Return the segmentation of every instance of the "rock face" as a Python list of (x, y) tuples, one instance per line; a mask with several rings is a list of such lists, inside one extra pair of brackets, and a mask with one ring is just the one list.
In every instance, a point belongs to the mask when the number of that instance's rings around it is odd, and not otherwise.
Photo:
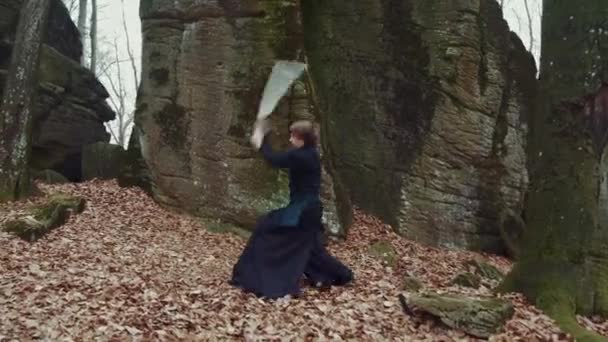
[[(147, 187), (159, 202), (205, 217), (251, 228), (260, 214), (285, 204), (288, 200), (287, 177), (285, 173), (272, 170), (250, 146), (248, 139), (262, 91), (275, 59), (302, 59), (302, 40), (298, 0), (282, 1), (262, 0), (246, 1), (214, 0), (205, 2), (157, 0), (142, 0), (140, 7), (143, 31), (142, 82), (138, 98), (135, 126), (128, 153), (132, 166), (123, 184), (135, 183)], [(290, 121), (303, 117), (313, 117), (306, 87), (300, 84), (272, 115), (274, 129), (273, 144), (276, 148), (285, 148), (288, 137), (287, 129)], [(333, 189), (326, 187), (324, 192), (326, 200), (326, 224), (333, 231), (340, 231), (341, 227), (333, 200)]]
[(330, 154), (336, 169), (336, 180), (343, 183), (354, 204), (378, 216), (408, 237), (432, 245), (502, 252), (498, 221), (499, 214), (506, 208), (520, 214), (527, 182), (525, 143), (528, 116), (532, 110), (536, 86), (534, 61), (517, 37), (509, 31), (496, 2), (476, 0), (454, 1), (430, 0), (383, 1), (377, 0), (302, 1), (305, 44), (310, 69), (320, 107), (326, 152)]
[[(39, 76), (39, 94), (34, 116), (32, 160), (32, 167), (36, 169), (61, 168), (60, 164), (70, 155), (79, 154), (82, 146), (100, 141), (108, 142), (110, 138), (103, 123), (115, 118), (115, 114), (105, 101), (110, 96), (103, 86), (90, 71), (79, 64), (82, 48), (79, 32), (71, 20), (65, 7), (60, 0), (53, 0), (51, 10), (45, 44), (42, 49)], [(11, 56), (12, 46), (21, 0), (0, 0), (0, 95), (4, 82), (3, 76), (7, 71)]]

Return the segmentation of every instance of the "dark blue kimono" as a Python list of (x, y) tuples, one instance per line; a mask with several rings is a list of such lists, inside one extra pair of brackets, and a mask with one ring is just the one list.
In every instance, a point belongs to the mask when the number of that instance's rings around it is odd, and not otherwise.
[(319, 198), (321, 179), (321, 166), (318, 152), (315, 146), (306, 146), (283, 152), (273, 152), (266, 138), (261, 148), (262, 155), (273, 167), (289, 169), (290, 202), (286, 207), (272, 211), (259, 219), (255, 229), (233, 270), (231, 284), (262, 297), (275, 298), (291, 295), (296, 296), (300, 294), (299, 281), (304, 274), (312, 284), (323, 287), (348, 284), (353, 278), (352, 271), (335, 258), (328, 254), (322, 242), (322, 206)]

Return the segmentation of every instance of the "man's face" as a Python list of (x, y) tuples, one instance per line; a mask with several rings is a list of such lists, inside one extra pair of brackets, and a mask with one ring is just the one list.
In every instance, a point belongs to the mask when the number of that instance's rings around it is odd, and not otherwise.
[(292, 132), (291, 132), (289, 141), (293, 146), (298, 148), (303, 146), (304, 145), (304, 141), (299, 138)]

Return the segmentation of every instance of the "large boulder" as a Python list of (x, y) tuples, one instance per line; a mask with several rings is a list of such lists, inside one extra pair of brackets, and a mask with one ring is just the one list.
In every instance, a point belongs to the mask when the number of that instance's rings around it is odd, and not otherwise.
[(49, 184), (59, 184), (68, 183), (69, 181), (64, 175), (56, 171), (48, 169), (43, 170), (37, 170), (32, 173), (32, 178), (41, 182)]
[[(49, 24), (41, 54), (38, 80), (40, 85), (37, 101), (34, 107), (33, 118), (32, 155), (31, 164), (34, 169), (41, 170), (54, 168), (69, 156), (80, 152), (82, 146), (101, 141), (107, 142), (111, 139), (103, 124), (115, 118), (115, 114), (105, 101), (110, 95), (92, 72), (80, 65), (80, 58), (82, 54), (82, 46), (79, 33), (62, 1), (52, 0)], [(22, 0), (0, 0), (0, 95), (2, 91), (10, 61), (14, 36)]]
[(103, 123), (115, 119), (115, 114), (105, 101), (109, 96), (108, 92), (91, 71), (83, 67), (77, 62), (63, 55), (57, 50), (48, 46), (43, 46), (39, 70), (39, 79), (40, 87), (37, 104), (34, 114), (32, 166), (38, 169), (48, 168), (63, 160), (71, 154), (81, 151), (82, 147), (97, 142), (109, 142), (110, 136)]
[[(137, 184), (148, 189), (159, 202), (184, 209), (198, 215), (245, 227), (253, 227), (258, 215), (288, 203), (287, 174), (271, 169), (249, 145), (249, 136), (263, 88), (276, 59), (298, 60), (302, 58), (302, 34), (299, 19), (299, 1), (256, 0), (243, 2), (214, 0), (202, 2), (183, 0), (147, 0), (140, 3), (143, 37), (142, 80), (137, 103), (134, 137), (130, 142), (128, 154), (131, 166), (121, 179), (121, 184)], [(289, 121), (303, 117), (315, 117), (308, 109), (310, 97), (304, 87), (294, 88), (291, 95), (281, 102), (272, 117), (274, 129), (272, 140), (275, 149), (287, 148)], [(336, 206), (332, 204), (332, 188), (325, 187), (326, 211), (325, 220), (329, 229), (336, 232), (343, 230)]]
[(110, 144), (102, 142), (98, 142), (83, 147), (81, 160), (82, 180), (85, 181), (95, 179), (118, 179), (121, 173), (126, 155), (126, 153), (122, 146), (114, 144)]
[(524, 192), (528, 182), (525, 152), (527, 118), (532, 110), (536, 86), (534, 61), (521, 42), (509, 29), (495, 1), (391, 0), (326, 0), (302, 2), (305, 43), (310, 70), (320, 107), (326, 152), (331, 154), (336, 171), (335, 180), (341, 182), (355, 205), (380, 217), (405, 236), (427, 244), (450, 247), (502, 252), (503, 246), (499, 231), (499, 215), (505, 208), (521, 213)]

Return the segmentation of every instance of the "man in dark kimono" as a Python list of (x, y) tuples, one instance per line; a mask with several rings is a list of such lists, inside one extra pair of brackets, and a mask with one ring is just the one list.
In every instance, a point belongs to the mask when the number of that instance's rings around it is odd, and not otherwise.
[(269, 129), (266, 121), (256, 123), (252, 143), (273, 167), (287, 169), (289, 174), (290, 202), (286, 207), (271, 211), (260, 219), (241, 256), (233, 269), (232, 284), (262, 297), (276, 298), (288, 295), (296, 296), (300, 294), (299, 281), (304, 274), (312, 284), (321, 287), (336, 285), (344, 285), (352, 281), (353, 277), (352, 271), (328, 253), (322, 243), (322, 207), (320, 199), (321, 169), (320, 157), (317, 148), (317, 137), (312, 123), (307, 121), (298, 121), (290, 126), (292, 149), (286, 152), (273, 152), (268, 141), (267, 133)]

